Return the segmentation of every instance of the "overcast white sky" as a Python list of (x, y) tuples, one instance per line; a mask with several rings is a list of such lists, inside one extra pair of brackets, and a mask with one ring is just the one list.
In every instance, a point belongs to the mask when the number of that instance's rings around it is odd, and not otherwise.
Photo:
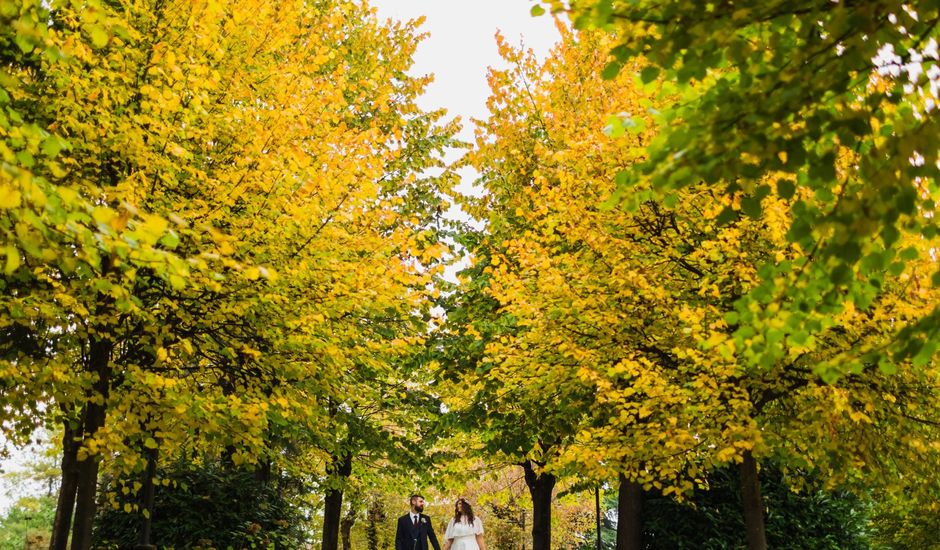
[(427, 18), (422, 29), (431, 34), (420, 46), (415, 57), (414, 74), (434, 73), (435, 79), (421, 103), (423, 109), (445, 107), (451, 116), (460, 116), (464, 122), (464, 138), (473, 137), (469, 117), (482, 118), (487, 114), (485, 103), (489, 93), (486, 77), (487, 66), (502, 65), (497, 50), (494, 36), (498, 29), (514, 44), (521, 40), (542, 59), (559, 36), (549, 16), (534, 17), (530, 15), (532, 0), (372, 0), (371, 4), (377, 7), (380, 17), (407, 20), (423, 16)]
[[(371, 4), (378, 9), (379, 17), (400, 20), (410, 20), (423, 16), (427, 18), (420, 29), (430, 35), (419, 45), (411, 72), (416, 75), (432, 74), (434, 79), (419, 102), (420, 107), (429, 110), (445, 107), (449, 117), (460, 117), (462, 124), (461, 139), (472, 142), (474, 128), (471, 118), (481, 119), (487, 116), (486, 101), (490, 92), (486, 77), (488, 67), (505, 67), (497, 49), (495, 35), (499, 30), (513, 45), (521, 43), (534, 51), (539, 59), (544, 59), (560, 36), (552, 20), (549, 16), (533, 17), (529, 14), (534, 0), (371, 0)], [(466, 167), (458, 172), (462, 181), (456, 190), (465, 194), (476, 194), (481, 191), (471, 184), (479, 176), (472, 168)], [(465, 215), (455, 205), (446, 214), (450, 218), (467, 219)]]

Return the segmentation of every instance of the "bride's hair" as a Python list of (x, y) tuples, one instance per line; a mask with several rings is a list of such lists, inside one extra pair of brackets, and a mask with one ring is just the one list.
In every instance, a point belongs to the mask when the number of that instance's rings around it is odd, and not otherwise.
[[(463, 498), (458, 498), (455, 507), (455, 514), (454, 519), (455, 523), (461, 522), (462, 517), (466, 517), (467, 523), (472, 525), (474, 522), (474, 514), (471, 506), (467, 500)], [(459, 505), (462, 505), (463, 511), (462, 513)]]

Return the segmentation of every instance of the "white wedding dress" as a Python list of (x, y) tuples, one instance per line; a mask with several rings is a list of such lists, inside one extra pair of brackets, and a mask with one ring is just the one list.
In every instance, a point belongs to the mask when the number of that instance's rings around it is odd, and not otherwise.
[(463, 519), (457, 523), (452, 517), (449, 522), (444, 536), (445, 540), (454, 540), (450, 550), (480, 550), (476, 540), (476, 535), (483, 535), (483, 524), (479, 517), (475, 517), (472, 525)]

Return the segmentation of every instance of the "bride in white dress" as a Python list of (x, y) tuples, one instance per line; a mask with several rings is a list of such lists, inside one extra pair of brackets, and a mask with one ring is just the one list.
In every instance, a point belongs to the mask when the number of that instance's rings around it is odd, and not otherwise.
[(458, 498), (455, 507), (455, 516), (449, 522), (444, 536), (445, 540), (444, 550), (486, 550), (483, 538), (483, 526), (482, 521), (479, 517), (475, 517), (471, 505), (463, 498)]

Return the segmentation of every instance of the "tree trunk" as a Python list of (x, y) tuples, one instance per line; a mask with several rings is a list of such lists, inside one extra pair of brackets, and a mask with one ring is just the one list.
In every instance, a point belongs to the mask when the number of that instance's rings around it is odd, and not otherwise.
[(596, 537), (596, 550), (602, 550), (602, 530), (601, 513), (600, 496), (599, 487), (595, 485), (594, 493), (595, 491), (595, 505)]
[(339, 539), (340, 521), (342, 508), (343, 492), (342, 486), (346, 478), (350, 477), (352, 465), (352, 456), (348, 454), (341, 457), (335, 457), (331, 470), (332, 477), (337, 478), (337, 488), (331, 488), (326, 492), (322, 536), (321, 550), (339, 550)]
[(530, 460), (523, 464), (526, 483), (529, 489), (533, 504), (532, 533), (532, 550), (550, 550), (551, 544), (551, 511), (553, 490), (556, 482), (555, 476), (544, 472), (540, 473), (536, 472), (537, 464)]
[[(97, 482), (101, 455), (95, 454), (78, 462), (78, 480), (75, 511), (72, 529), (72, 550), (90, 550), (92, 539), (92, 530), (96, 509)], [(92, 393), (86, 404), (83, 431), (83, 442), (94, 437), (105, 424), (106, 412), (106, 405), (109, 395), (111, 373), (110, 362), (113, 345), (110, 340), (93, 337), (90, 348), (90, 369), (98, 375)]]
[(355, 517), (348, 515), (341, 521), (341, 534), (343, 550), (351, 550), (351, 530), (355, 522)]
[(618, 516), (616, 550), (640, 550), (642, 546), (642, 515), (643, 493), (642, 485), (634, 481), (628, 480), (622, 473), (619, 478), (618, 505)]
[(368, 546), (368, 550), (379, 550), (384, 547), (381, 543), (379, 526), (384, 523), (387, 518), (383, 504), (378, 496), (373, 495), (367, 513), (367, 524), (366, 529)]
[(63, 452), (61, 462), (61, 478), (54, 520), (51, 533), (50, 550), (66, 550), (68, 546), (68, 539), (75, 502), (78, 479), (78, 470), (77, 453), (79, 445), (76, 439), (79, 435), (78, 428), (73, 428), (67, 419), (64, 423), (63, 444)]
[(763, 515), (763, 509), (760, 492), (757, 465), (758, 464), (749, 450), (744, 455), (743, 460), (739, 467), (741, 485), (743, 509), (748, 550), (767, 550), (767, 546)]
[(266, 484), (270, 483), (272, 476), (272, 463), (270, 459), (265, 459), (259, 463), (254, 472), (254, 479), (260, 483), (267, 485)]
[(156, 469), (158, 457), (158, 449), (148, 449), (144, 452), (147, 459), (147, 465), (145, 469), (142, 485), (139, 495), (139, 503), (141, 514), (141, 519), (138, 542), (134, 550), (156, 550), (156, 546), (152, 542), (151, 538), (152, 522), (155, 500), (155, 489), (154, 478), (156, 475)]
[(341, 537), (343, 550), (351, 550), (351, 530), (357, 519), (361, 504), (361, 495), (356, 492), (347, 495), (349, 499), (347, 507), (347, 511), (342, 520), (341, 525)]

